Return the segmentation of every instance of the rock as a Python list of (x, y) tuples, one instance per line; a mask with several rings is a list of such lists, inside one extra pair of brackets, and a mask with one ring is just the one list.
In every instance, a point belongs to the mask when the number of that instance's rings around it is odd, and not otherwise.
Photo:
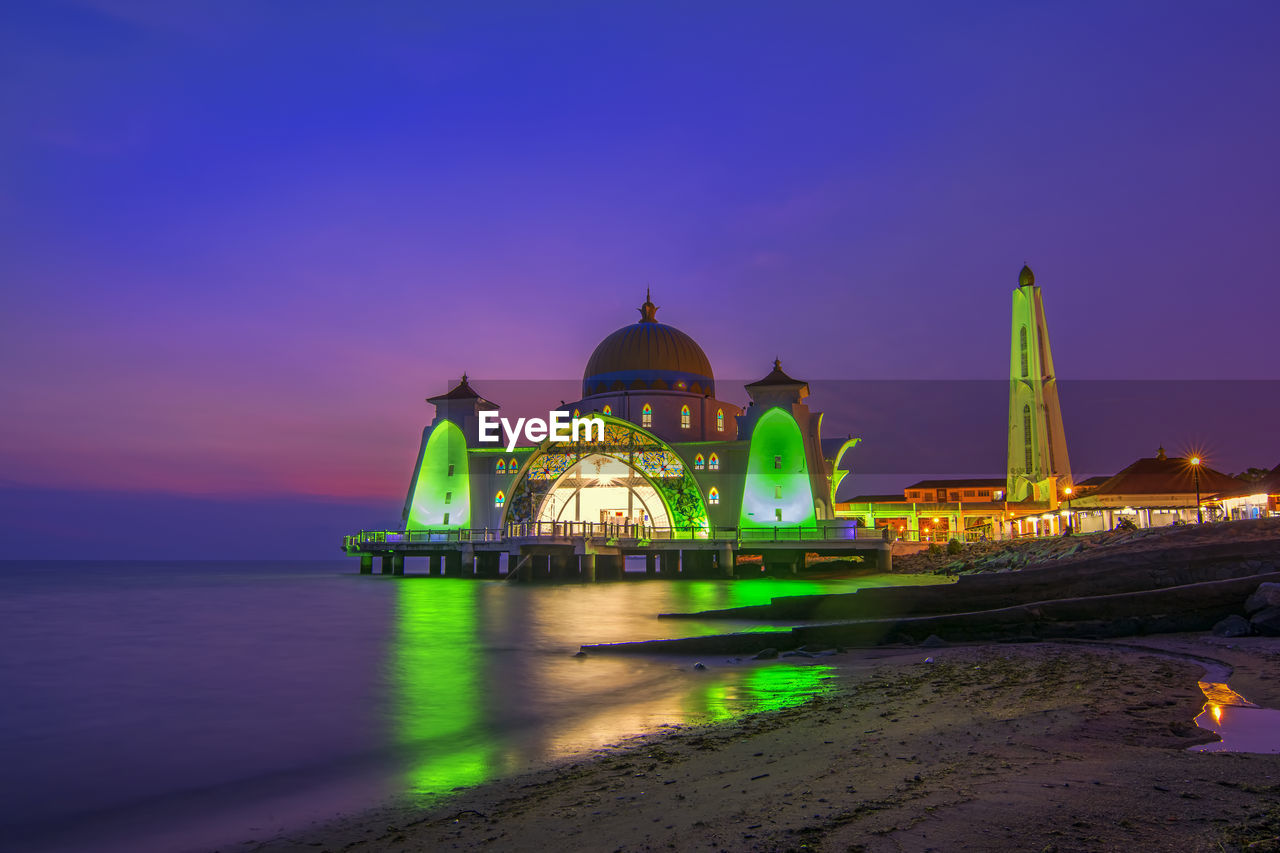
[(935, 634), (930, 634), (921, 644), (922, 647), (933, 648), (944, 647), (950, 645), (947, 641)]
[(767, 648), (762, 650), (752, 657), (753, 660), (771, 660), (779, 657), (779, 651), (775, 648)]
[(792, 651), (788, 651), (781, 654), (781, 657), (795, 657), (814, 658), (813, 654), (800, 650), (796, 650)]
[(693, 665), (694, 670), (706, 670), (707, 668), (702, 662), (698, 662)]
[(579, 658), (585, 658), (588, 656), (587, 653), (583, 651), (579, 651), (572, 657)]
[(1248, 620), (1241, 616), (1233, 614), (1219, 621), (1213, 626), (1212, 631), (1214, 636), (1230, 638), (1248, 636), (1253, 632)]
[(1251, 619), (1251, 625), (1256, 633), (1266, 636), (1280, 636), (1280, 606), (1271, 606), (1263, 609), (1254, 614)]
[(1261, 583), (1256, 592), (1246, 600), (1244, 609), (1246, 614), (1252, 614), (1267, 607), (1280, 607), (1280, 583)]

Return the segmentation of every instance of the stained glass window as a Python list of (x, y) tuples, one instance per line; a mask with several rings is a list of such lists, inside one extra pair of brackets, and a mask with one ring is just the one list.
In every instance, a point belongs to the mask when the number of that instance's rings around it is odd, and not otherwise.
[(505, 473), (506, 467), (504, 459), (499, 459), (496, 464), (496, 473), (501, 474)]
[(700, 470), (704, 468), (705, 462), (704, 458), (702, 454), (696, 454), (694, 461), (694, 467), (696, 470)]
[(642, 414), (642, 427), (648, 428), (652, 426), (652, 422), (653, 414), (651, 405), (647, 403), (643, 405)]
[(709, 470), (719, 470), (719, 461), (717, 453), (712, 453), (709, 459), (708, 466)]
[(718, 431), (723, 431), (724, 427), (724, 413), (722, 409), (717, 411), (716, 422)]
[(603, 408), (603, 414), (608, 415), (612, 415), (612, 409), (610, 405), (606, 404)]
[(714, 505), (719, 503), (719, 493), (717, 487), (712, 487), (708, 493), (708, 503)]
[(683, 405), (681, 411), (681, 429), (687, 429), (690, 427), (691, 419), (690, 409), (687, 405)]
[(504, 492), (500, 490), (496, 494), (494, 503), (495, 507), (502, 507), (505, 502), (505, 497)]

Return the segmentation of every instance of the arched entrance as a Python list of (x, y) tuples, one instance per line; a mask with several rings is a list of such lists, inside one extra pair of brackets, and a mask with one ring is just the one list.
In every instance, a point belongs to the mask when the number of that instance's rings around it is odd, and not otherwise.
[(524, 464), (512, 488), (503, 517), (504, 528), (514, 525), (571, 525), (576, 529), (603, 524), (641, 526), (660, 535), (665, 530), (697, 536), (708, 529), (707, 511), (700, 490), (678, 454), (658, 438), (631, 423), (611, 416), (593, 414), (589, 417), (601, 417), (606, 425), (603, 441), (553, 442), (546, 440)]
[(656, 488), (641, 474), (625, 462), (604, 453), (593, 453), (582, 458), (565, 471), (545, 495), (536, 518), (540, 522), (585, 522), (667, 528), (672, 526), (671, 517)]

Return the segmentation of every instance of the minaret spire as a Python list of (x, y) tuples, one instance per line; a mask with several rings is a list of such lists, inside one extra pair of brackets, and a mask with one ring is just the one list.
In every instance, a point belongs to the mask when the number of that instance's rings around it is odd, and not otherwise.
[(650, 293), (649, 287), (646, 287), (646, 298), (644, 304), (638, 309), (641, 314), (641, 322), (656, 322), (656, 314), (657, 306), (652, 303)]

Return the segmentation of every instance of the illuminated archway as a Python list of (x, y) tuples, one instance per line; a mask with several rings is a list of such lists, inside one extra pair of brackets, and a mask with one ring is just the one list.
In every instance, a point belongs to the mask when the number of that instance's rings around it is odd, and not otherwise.
[[(625, 498), (629, 489), (633, 519), (640, 504), (647, 506), (648, 526), (703, 531), (708, 530), (707, 508), (700, 489), (679, 455), (660, 439), (632, 423), (611, 416), (596, 415), (605, 421), (604, 439), (557, 442), (546, 439), (524, 463), (510, 491), (501, 524), (553, 520), (600, 521), (599, 510), (612, 508), (614, 512), (626, 505), (616, 506), (604, 502)], [(585, 510), (581, 502), (584, 489), (590, 489)], [(567, 508), (573, 498), (579, 502), (575, 508)]]
[(626, 462), (605, 453), (594, 453), (581, 458), (561, 474), (546, 494), (534, 519), (539, 522), (577, 522), (631, 524), (662, 528), (672, 527), (671, 517), (658, 491), (646, 477)]

